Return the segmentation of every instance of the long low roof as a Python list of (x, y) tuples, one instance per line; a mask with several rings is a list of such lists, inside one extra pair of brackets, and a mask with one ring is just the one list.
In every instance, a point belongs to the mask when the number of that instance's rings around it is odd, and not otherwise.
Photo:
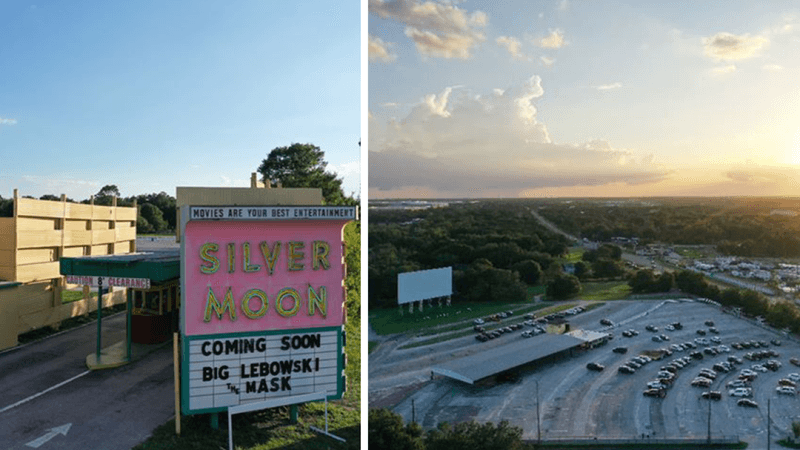
[(517, 334), (499, 339), (513, 339), (510, 343), (497, 347), (491, 347), (472, 355), (449, 361), (431, 369), (435, 373), (472, 384), (479, 380), (505, 371), (581, 345), (586, 341), (568, 335), (544, 333), (530, 338), (522, 338)]

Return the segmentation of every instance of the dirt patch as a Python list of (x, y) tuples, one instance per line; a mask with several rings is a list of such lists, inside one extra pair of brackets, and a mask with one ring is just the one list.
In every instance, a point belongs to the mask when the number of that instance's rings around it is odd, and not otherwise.
[(384, 395), (370, 393), (369, 398), (369, 408), (391, 408), (398, 404), (410, 395), (426, 386), (431, 381), (425, 381), (411, 384), (393, 389), (388, 393)]

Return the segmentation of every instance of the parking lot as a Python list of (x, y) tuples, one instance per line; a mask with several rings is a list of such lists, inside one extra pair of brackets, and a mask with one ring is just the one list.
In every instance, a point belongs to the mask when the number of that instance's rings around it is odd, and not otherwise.
[[(470, 337), (412, 350), (389, 350), (374, 363), (370, 357), (370, 392), (389, 389), (391, 382), (406, 383), (412, 393), (393, 408), (408, 420), (414, 419), (426, 427), (433, 427), (440, 422), (469, 420), (486, 421), (506, 420), (522, 428), (526, 439), (536, 439), (539, 428), (543, 438), (572, 437), (706, 437), (710, 423), (711, 436), (736, 436), (752, 445), (766, 445), (767, 421), (767, 402), (771, 402), (772, 438), (776, 440), (790, 434), (792, 420), (800, 420), (800, 396), (780, 394), (776, 391), (778, 381), (800, 371), (789, 359), (800, 356), (800, 344), (749, 322), (724, 313), (717, 307), (699, 302), (679, 300), (613, 301), (602, 307), (568, 318), (573, 329), (605, 330), (600, 319), (610, 319), (615, 338), (607, 345), (544, 365), (525, 368), (514, 381), (471, 385), (443, 378), (419, 384), (426, 374), (425, 367), (476, 352), (488, 351), (513, 339), (522, 339), (521, 330), (484, 343)], [(751, 384), (753, 395), (747, 398), (757, 403), (757, 407), (737, 406), (738, 397), (730, 396), (726, 384), (737, 380), (743, 369), (765, 363), (770, 358), (782, 364), (777, 370), (758, 371)], [(647, 383), (655, 379), (661, 368), (679, 358), (690, 361), (679, 369), (664, 398), (643, 396)], [(672, 355), (644, 364), (632, 374), (619, 373), (619, 368), (637, 355), (690, 341), (698, 348), (673, 351)], [(717, 363), (728, 360), (729, 355), (741, 358), (742, 364), (733, 363), (730, 372), (714, 371), (716, 377), (707, 388), (691, 386), (692, 382), (703, 368), (710, 369)], [(692, 352), (725, 345), (731, 351), (713, 355), (704, 352), (702, 361), (688, 356)], [(779, 354), (756, 362), (745, 359), (746, 353), (772, 350)], [(764, 340), (767, 348), (734, 349), (733, 343)], [(721, 391), (721, 400), (706, 400), (700, 395), (708, 390)], [(586, 365), (593, 362), (605, 366), (603, 371), (588, 370)], [(678, 321), (684, 326), (679, 330), (666, 330), (667, 325)], [(639, 334), (623, 338), (622, 331), (633, 329)], [(612, 348), (626, 346), (627, 354), (614, 353)], [(714, 321), (717, 334), (712, 333), (705, 321)], [(652, 336), (668, 336), (668, 341), (654, 342)], [(659, 328), (655, 333), (645, 329), (649, 324)], [(537, 422), (537, 391), (540, 404), (540, 417)], [(535, 336), (525, 340), (534, 346), (537, 340)], [(719, 338), (720, 344), (710, 342), (712, 337)], [(780, 340), (780, 346), (770, 343), (774, 339)], [(701, 337), (696, 330), (706, 331)]]

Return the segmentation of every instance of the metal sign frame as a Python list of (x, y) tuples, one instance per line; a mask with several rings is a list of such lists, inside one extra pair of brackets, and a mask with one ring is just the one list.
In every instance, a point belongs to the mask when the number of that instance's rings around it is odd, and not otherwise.
[[(291, 329), (272, 329), (231, 333), (187, 334), (185, 329), (187, 304), (192, 299), (188, 298), (187, 281), (187, 247), (186, 232), (187, 224), (192, 221), (205, 221), (236, 222), (248, 221), (259, 222), (311, 221), (342, 222), (342, 227), (347, 222), (358, 219), (358, 207), (292, 206), (204, 206), (182, 205), (180, 217), (181, 254), (180, 264), (181, 292), (184, 297), (181, 312), (181, 381), (180, 385), (181, 409), (184, 415), (224, 412), (235, 405), (229, 405), (191, 410), (189, 403), (189, 369), (190, 346), (193, 341), (233, 338), (244, 338), (254, 336), (294, 335), (322, 332), (338, 331), (337, 335), (336, 392), (326, 392), (326, 398), (331, 400), (340, 399), (346, 390), (346, 379), (344, 371), (346, 365), (344, 325)], [(204, 210), (205, 217), (192, 218), (194, 211)], [(288, 395), (275, 397), (268, 401), (301, 397)], [(244, 406), (252, 402), (244, 401), (237, 406)], [(342, 286), (344, 281), (344, 273), (342, 273)], [(342, 298), (343, 308), (346, 298)], [(288, 217), (276, 217), (284, 214)]]

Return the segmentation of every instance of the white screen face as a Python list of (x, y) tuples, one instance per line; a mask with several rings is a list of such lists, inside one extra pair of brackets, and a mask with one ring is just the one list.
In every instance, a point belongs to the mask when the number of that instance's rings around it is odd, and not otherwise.
[(403, 304), (426, 299), (449, 296), (452, 294), (452, 267), (398, 274), (398, 303)]

